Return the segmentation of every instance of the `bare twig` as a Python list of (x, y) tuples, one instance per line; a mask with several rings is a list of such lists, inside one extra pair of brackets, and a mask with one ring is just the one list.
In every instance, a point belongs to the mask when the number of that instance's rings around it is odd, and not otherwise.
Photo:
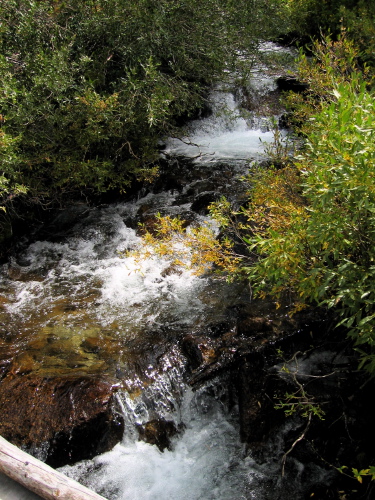
[(287, 450), (284, 454), (282, 458), (282, 477), (284, 476), (285, 470), (285, 466), (287, 457), (293, 450), (297, 443), (304, 439), (310, 425), (312, 417), (312, 413), (310, 412), (308, 416), (308, 421), (306, 426), (302, 433), (293, 443), (289, 450)]

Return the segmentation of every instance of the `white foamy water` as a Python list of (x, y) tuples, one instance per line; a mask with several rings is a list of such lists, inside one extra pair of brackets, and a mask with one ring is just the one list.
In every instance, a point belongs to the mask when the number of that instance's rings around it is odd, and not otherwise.
[[(29, 334), (44, 332), (58, 336), (60, 326), (63, 336), (69, 328), (76, 332), (78, 347), (87, 328), (91, 337), (103, 332), (126, 339), (121, 346), (125, 351), (134, 339), (145, 337), (149, 327), (173, 330), (177, 339), (181, 331), (199, 332), (212, 322), (222, 320), (224, 312), (234, 300), (230, 287), (222, 283), (214, 283), (206, 277), (196, 277), (190, 271), (170, 269), (170, 260), (154, 256), (137, 263), (133, 256), (125, 256), (121, 253), (138, 247), (139, 241), (136, 231), (127, 225), (126, 221), (135, 217), (142, 204), (152, 207), (167, 207), (171, 214), (177, 213), (174, 195), (169, 193), (151, 194), (131, 204), (121, 204), (100, 210), (90, 210), (60, 242), (40, 241), (34, 242), (8, 270), (6, 265), (0, 278), (1, 293), (4, 297), (2, 319), (17, 332), (23, 328)], [(220, 391), (222, 380), (194, 392), (185, 383), (182, 357), (180, 352), (175, 359), (165, 358), (147, 366), (144, 374), (128, 379), (129, 373), (125, 370), (119, 400), (125, 423), (125, 438), (111, 451), (94, 459), (61, 470), (112, 500), (262, 500), (266, 498), (262, 485), (266, 480), (266, 475), (245, 452), (240, 442), (236, 408), (230, 411)], [(165, 152), (170, 155), (181, 155), (198, 160), (209, 168), (222, 160), (252, 160), (263, 153), (263, 144), (273, 141), (273, 134), (261, 122), (255, 127), (240, 114), (234, 97), (231, 93), (218, 90), (211, 94), (214, 112), (211, 117), (191, 123), (185, 142), (169, 138)], [(170, 447), (162, 452), (156, 447), (138, 440), (137, 426), (159, 417), (172, 422), (180, 429), (171, 440)], [(142, 393), (136, 397), (125, 390), (134, 386)], [(275, 84), (269, 77), (263, 84), (270, 88)], [(10, 278), (10, 271), (20, 274), (21, 279)], [(153, 338), (147, 346), (152, 351), (155, 347)], [(229, 110), (229, 114), (221, 114), (224, 107)], [(261, 82), (256, 82), (257, 89), (261, 89)], [(165, 339), (157, 339), (162, 345)]]
[[(270, 117), (266, 118), (240, 108), (240, 104), (236, 99), (234, 94), (236, 85), (231, 82), (233, 93), (228, 89), (218, 87), (210, 92), (208, 103), (213, 115), (202, 119), (193, 121), (187, 128), (186, 136), (181, 140), (171, 137), (166, 143), (165, 153), (172, 155), (179, 155), (194, 158), (201, 163), (206, 163), (224, 160), (240, 160), (259, 159), (264, 152), (264, 147), (274, 140)], [(266, 55), (282, 56), (286, 58), (285, 64), (291, 64), (296, 56), (296, 50), (288, 49), (267, 41), (259, 46), (259, 59), (251, 70), (251, 77), (247, 83), (249, 94), (256, 100), (277, 89), (276, 78), (286, 71), (281, 64), (278, 68), (275, 61), (265, 59), (262, 63), (262, 58)]]
[[(110, 500), (209, 500), (258, 499), (262, 498), (260, 490), (252, 484), (262, 479), (263, 475), (250, 457), (245, 457), (244, 450), (238, 439), (239, 428), (236, 420), (205, 388), (195, 393), (185, 386), (181, 402), (174, 401), (174, 410), (163, 416), (183, 425), (183, 430), (171, 440), (171, 447), (162, 452), (156, 446), (126, 438), (111, 451), (94, 459), (59, 469), (64, 473), (84, 483)], [(164, 391), (162, 386), (158, 389), (162, 395)]]
[(165, 154), (178, 155), (195, 158), (200, 162), (209, 162), (221, 160), (247, 160), (259, 157), (264, 149), (263, 145), (273, 141), (274, 134), (265, 127), (254, 129), (250, 123), (244, 119), (239, 110), (233, 94), (216, 90), (211, 93), (210, 104), (213, 109), (213, 116), (193, 122), (188, 129), (188, 135), (181, 140), (177, 139), (169, 139), (166, 144)]
[(190, 271), (182, 270), (167, 272), (171, 260), (152, 256), (138, 263), (133, 256), (125, 256), (122, 252), (137, 248), (140, 240), (135, 231), (127, 226), (123, 219), (130, 209), (126, 204), (99, 211), (96, 218), (88, 221), (84, 231), (77, 225), (74, 236), (68, 237), (64, 243), (53, 243), (46, 241), (39, 241), (32, 244), (22, 256), (23, 264), (20, 269), (22, 275), (31, 279), (19, 281), (8, 280), (3, 274), (3, 284), (7, 286), (7, 297), (11, 299), (4, 307), (13, 317), (26, 318), (37, 310), (41, 321), (50, 319), (49, 314), (56, 303), (63, 300), (73, 305), (85, 300), (85, 312), (90, 315), (104, 327), (116, 319), (121, 328), (121, 321), (127, 324), (131, 322), (141, 325), (169, 318), (182, 319), (202, 312), (202, 305), (197, 296), (205, 283), (205, 279), (198, 279)]

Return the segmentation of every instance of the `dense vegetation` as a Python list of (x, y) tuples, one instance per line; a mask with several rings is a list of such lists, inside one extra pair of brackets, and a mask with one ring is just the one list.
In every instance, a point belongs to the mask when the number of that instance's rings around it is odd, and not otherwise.
[[(250, 265), (239, 265), (258, 293), (270, 294), (280, 300), (288, 294), (297, 310), (310, 303), (325, 305), (341, 315), (341, 319), (338, 323), (347, 327), (348, 332), (361, 356), (361, 366), (373, 374), (375, 370), (375, 357), (373, 349), (375, 344), (375, 301), (374, 270), (375, 228), (374, 224), (375, 202), (374, 93), (372, 87), (374, 69), (368, 56), (368, 48), (358, 43), (361, 36), (360, 29), (353, 38), (342, 25), (336, 42), (327, 36), (312, 46), (313, 59), (300, 55), (300, 77), (308, 86), (308, 90), (301, 95), (290, 94), (287, 98), (295, 128), (306, 140), (303, 149), (291, 159), (284, 156), (282, 165), (258, 174), (248, 207), (242, 211), (248, 221), (242, 228), (242, 236), (250, 251), (258, 256)], [(368, 11), (367, 20), (373, 19), (373, 12)], [(370, 22), (363, 25), (366, 33)], [(362, 9), (364, 4), (360, 2), (358, 8)]]
[[(211, 207), (212, 213), (228, 236), (218, 242), (207, 228), (196, 229), (183, 237), (189, 249), (198, 248), (198, 254), (207, 256), (204, 262), (192, 256), (192, 263), (200, 273), (211, 262), (231, 276), (237, 276), (249, 280), (253, 291), (261, 296), (270, 295), (280, 302), (286, 298), (294, 304), (294, 310), (299, 310), (312, 303), (331, 308), (341, 316), (336, 323), (346, 326), (361, 357), (361, 366), (373, 374), (375, 370), (375, 252), (375, 145), (375, 111), (372, 84), (375, 73), (367, 40), (374, 27), (374, 9), (362, 2), (297, 2), (288, 2), (292, 20), (298, 14), (308, 21), (313, 12), (316, 23), (323, 19), (327, 28), (331, 28), (333, 35), (324, 37), (309, 46), (310, 59), (302, 50), (299, 63), (299, 78), (309, 86), (302, 94), (289, 93), (286, 98), (295, 132), (304, 138), (304, 147), (292, 157), (276, 138), (274, 157), (277, 166), (250, 172), (249, 179), (251, 187), (249, 201), (239, 214), (233, 213), (227, 201), (222, 200)], [(146, 242), (162, 253), (173, 247), (162, 243), (181, 235), (182, 225), (167, 218), (160, 221), (161, 244), (154, 235), (147, 234)], [(247, 249), (241, 257), (233, 243), (240, 240)], [(344, 15), (349, 24), (349, 29), (342, 25)], [(309, 26), (314, 31), (314, 25), (310, 22)]]
[(254, 50), (260, 38), (266, 38), (271, 32), (261, 20), (274, 13), (276, 2), (216, 0), (201, 2), (194, 0), (91, 0), (83, 2), (75, 0), (11, 0), (0, 2), (0, 153), (1, 157), (0, 202), (4, 212), (2, 229), (10, 231), (13, 218), (26, 210), (18, 204), (39, 204), (44, 208), (65, 202), (78, 194), (102, 193), (111, 190), (123, 191), (134, 179), (150, 179), (157, 173), (158, 143), (163, 135), (177, 133), (176, 124), (192, 115), (202, 106), (207, 87), (223, 75), (224, 70), (234, 63), (239, 52)]
[[(307, 137), (304, 150), (283, 168), (261, 174), (256, 183), (251, 210), (245, 210), (248, 220), (259, 227), (249, 238), (250, 248), (261, 256), (254, 265), (247, 268), (248, 275), (257, 290), (281, 297), (287, 291), (291, 293), (296, 307), (302, 307), (307, 303), (316, 303), (333, 308), (343, 317), (339, 323), (347, 327), (362, 355), (361, 365), (373, 373), (375, 369), (375, 358), (372, 351), (375, 341), (374, 251), (375, 245), (375, 200), (374, 95), (369, 86), (370, 78), (368, 69), (359, 70), (356, 52), (351, 43), (343, 38), (336, 42), (326, 39), (323, 44), (315, 45), (315, 60), (313, 68), (304, 57), (301, 62), (301, 75), (310, 85), (310, 90), (304, 98), (289, 98), (306, 120), (302, 128)], [(266, 192), (263, 186), (267, 180)]]
[[(305, 93), (288, 97), (295, 127), (306, 139), (305, 146), (296, 159), (284, 157), (282, 167), (258, 173), (248, 205), (241, 215), (248, 221), (233, 229), (249, 249), (251, 264), (237, 256), (231, 259), (228, 239), (222, 247), (210, 242), (206, 232), (196, 234), (194, 240), (204, 242), (214, 263), (250, 279), (254, 290), (277, 297), (290, 292), (297, 308), (311, 302), (334, 306), (362, 351), (362, 364), (374, 373), (375, 278), (374, 98), (372, 93), (375, 6), (361, 0), (291, 0), (287, 2), (212, 0), (202, 3), (196, 0), (128, 1), (123, 0), (61, 1), (10, 0), (0, 4), (0, 112), (0, 151), (2, 168), (0, 182), (3, 229), (9, 230), (19, 207), (18, 200), (46, 207), (65, 202), (77, 195), (125, 189), (133, 179), (148, 179), (157, 174), (158, 143), (165, 134), (176, 134), (180, 120), (194, 114), (202, 105), (207, 87), (237, 63), (237, 54), (254, 53), (259, 40), (284, 32), (303, 41), (307, 35), (317, 36), (322, 29), (333, 34), (310, 47), (313, 63), (303, 54), (300, 61), (300, 78), (310, 85)], [(234, 221), (226, 203), (212, 207), (214, 215), (228, 228)], [(278, 29), (266, 21), (272, 14)]]

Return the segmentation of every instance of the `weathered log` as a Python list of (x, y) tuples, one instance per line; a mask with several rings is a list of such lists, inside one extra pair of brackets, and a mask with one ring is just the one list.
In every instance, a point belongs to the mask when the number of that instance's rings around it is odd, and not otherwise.
[(102, 497), (72, 479), (53, 469), (47, 465), (31, 456), (10, 443), (0, 436), (0, 471), (21, 484), (28, 489), (47, 500), (106, 500)]

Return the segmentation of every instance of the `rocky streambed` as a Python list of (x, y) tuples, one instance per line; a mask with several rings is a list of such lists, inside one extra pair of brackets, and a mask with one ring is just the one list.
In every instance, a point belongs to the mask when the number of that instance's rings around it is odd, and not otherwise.
[[(185, 141), (170, 140), (165, 143), (159, 179), (128, 199), (94, 208), (82, 204), (70, 207), (21, 241), (1, 271), (0, 318), (2, 329), (0, 339), (0, 435), (89, 486), (108, 499), (240, 499), (333, 498), (337, 499), (372, 498), (371, 482), (363, 485), (338, 473), (333, 466), (366, 467), (372, 462), (374, 439), (368, 403), (374, 384), (356, 370), (356, 357), (343, 332), (333, 329), (334, 319), (321, 310), (305, 310), (291, 317), (289, 303), (277, 308), (272, 302), (251, 300), (247, 284), (230, 284), (209, 276), (197, 277), (189, 271), (173, 267), (169, 260), (154, 256), (140, 262), (126, 252), (139, 246), (139, 222), (151, 228), (157, 213), (179, 216), (191, 224), (207, 222), (207, 205), (224, 194), (237, 207), (246, 199), (246, 185), (240, 180), (253, 161), (264, 161), (262, 145), (273, 140), (269, 117), (279, 119), (283, 112), (278, 103), (279, 92), (287, 79), (262, 67), (245, 89), (217, 89), (211, 97), (214, 114), (191, 124)], [(274, 405), (287, 404), (286, 393), (294, 396), (290, 401), (319, 406), (325, 415), (301, 417), (300, 405), (290, 417)], [(215, 113), (224, 101), (231, 113)], [(240, 112), (246, 102), (247, 114)]]

